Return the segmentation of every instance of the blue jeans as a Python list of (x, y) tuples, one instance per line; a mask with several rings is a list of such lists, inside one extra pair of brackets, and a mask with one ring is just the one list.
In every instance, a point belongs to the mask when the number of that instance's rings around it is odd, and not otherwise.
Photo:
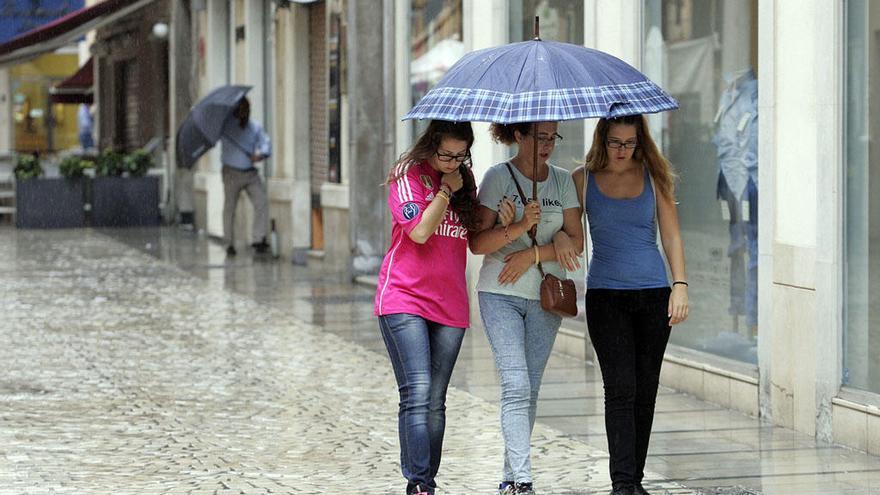
[(479, 301), (482, 321), (494, 355), (501, 384), (501, 424), (505, 447), (502, 481), (532, 483), (530, 457), (530, 439), (536, 416), (537, 400), (543, 374), (561, 323), (561, 317), (542, 309), (539, 301), (513, 296), (479, 291)]
[[(749, 179), (744, 198), (736, 198), (729, 188), (723, 175), (719, 177), (718, 190), (719, 197), (727, 202), (730, 213), (730, 221), (729, 225), (730, 241), (728, 252), (730, 259), (730, 304), (729, 311), (731, 315), (745, 315), (749, 327), (757, 326), (758, 228), (758, 189), (754, 182)], [(749, 203), (749, 219), (742, 218), (742, 199), (748, 199)]]
[(445, 424), (445, 402), (448, 385), (462, 342), (465, 329), (445, 326), (411, 314), (393, 314), (379, 317), (380, 330), (388, 351), (398, 385), (400, 398), (398, 415), (402, 473), (409, 483), (408, 490), (417, 483), (429, 486), (432, 494), (436, 484), (434, 480), (440, 465)]

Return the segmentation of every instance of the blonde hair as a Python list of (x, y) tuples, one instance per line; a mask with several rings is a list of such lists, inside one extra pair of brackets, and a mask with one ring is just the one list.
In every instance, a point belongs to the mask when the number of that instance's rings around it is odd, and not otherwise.
[(654, 179), (656, 186), (665, 197), (674, 200), (674, 184), (678, 177), (669, 162), (658, 149), (650, 134), (645, 117), (642, 114), (611, 119), (600, 118), (593, 136), (593, 142), (585, 160), (585, 170), (592, 172), (597, 172), (607, 167), (609, 162), (607, 147), (608, 132), (613, 125), (631, 125), (636, 128), (637, 144), (632, 159), (645, 165)]

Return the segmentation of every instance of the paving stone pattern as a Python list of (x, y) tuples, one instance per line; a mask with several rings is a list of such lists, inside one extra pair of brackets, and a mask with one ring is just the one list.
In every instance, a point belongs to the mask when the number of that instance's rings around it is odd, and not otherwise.
[[(221, 288), (96, 232), (22, 234), (0, 236), (0, 425), (0, 494), (318, 494), (322, 493), (403, 494), (396, 429), (397, 390), (387, 357), (298, 319), (296, 315)], [(502, 448), (497, 405), (454, 387), (449, 390), (448, 432), (438, 494), (494, 493)], [(606, 453), (540, 423), (533, 435), (535, 474), (540, 494), (606, 493), (608, 488)], [(694, 493), (651, 473), (651, 487), (658, 493)]]

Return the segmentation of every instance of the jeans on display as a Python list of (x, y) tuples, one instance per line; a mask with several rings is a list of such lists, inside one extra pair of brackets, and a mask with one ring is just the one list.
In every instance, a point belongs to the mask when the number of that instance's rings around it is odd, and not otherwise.
[(748, 181), (744, 199), (748, 200), (748, 219), (743, 216), (743, 199), (736, 198), (729, 188), (723, 175), (719, 175), (718, 193), (720, 198), (727, 202), (730, 214), (730, 222), (729, 226), (730, 238), (728, 253), (730, 260), (730, 306), (729, 310), (731, 315), (745, 315), (748, 327), (757, 326), (757, 285), (758, 263), (758, 191), (753, 181)]
[(379, 317), (380, 330), (390, 357), (399, 390), (398, 428), (401, 453), (401, 471), (409, 483), (409, 488), (417, 484), (428, 485), (431, 494), (436, 486), (434, 479), (440, 466), (445, 425), (446, 394), (450, 378), (461, 347), (465, 329), (445, 326), (411, 314), (393, 314)]

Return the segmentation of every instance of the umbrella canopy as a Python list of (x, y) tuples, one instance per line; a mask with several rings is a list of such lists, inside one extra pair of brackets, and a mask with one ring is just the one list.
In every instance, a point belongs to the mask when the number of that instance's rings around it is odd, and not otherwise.
[(251, 88), (251, 86), (232, 86), (218, 87), (198, 102), (191, 110), (179, 128), (177, 134), (177, 153), (178, 167), (189, 168), (205, 153), (216, 144), (220, 138), (225, 121), (235, 109), (239, 102)]
[(536, 39), (477, 51), (466, 55), (450, 68), (449, 72), (402, 119), (434, 119), (454, 121), (479, 121), (501, 123), (556, 121), (602, 117), (611, 118), (629, 115), (652, 113), (678, 108), (678, 102), (635, 68), (615, 57), (600, 51), (573, 44)]

